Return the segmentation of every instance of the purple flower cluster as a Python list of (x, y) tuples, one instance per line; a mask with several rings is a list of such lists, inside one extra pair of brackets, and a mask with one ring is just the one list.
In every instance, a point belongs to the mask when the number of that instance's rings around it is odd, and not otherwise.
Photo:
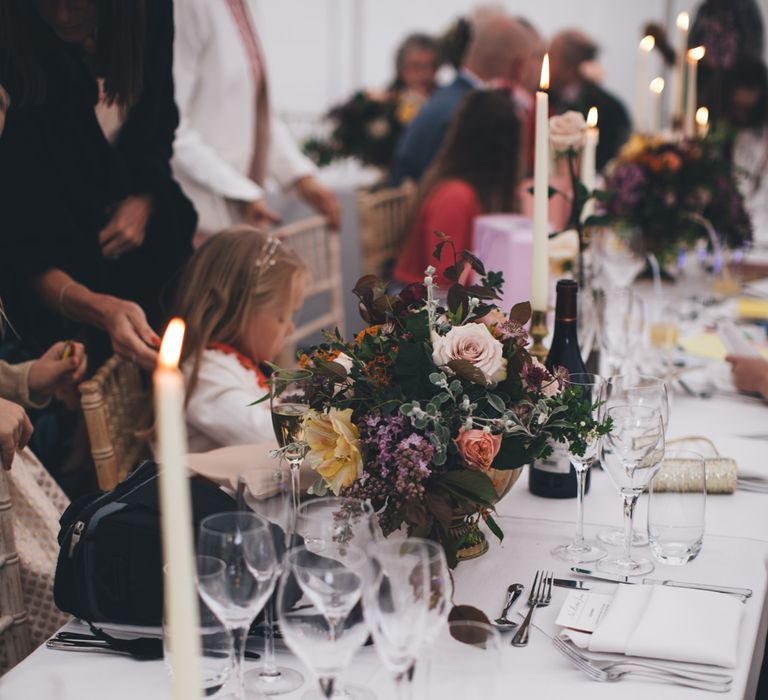
[(529, 342), (529, 337), (525, 326), (514, 320), (506, 320), (495, 325), (495, 332), (499, 337), (503, 341), (513, 340), (518, 347), (525, 347)]
[(607, 178), (606, 187), (609, 191), (614, 192), (615, 196), (611, 202), (611, 211), (614, 215), (622, 217), (631, 215), (635, 206), (645, 193), (646, 176), (642, 167), (634, 163), (625, 163), (620, 166)]

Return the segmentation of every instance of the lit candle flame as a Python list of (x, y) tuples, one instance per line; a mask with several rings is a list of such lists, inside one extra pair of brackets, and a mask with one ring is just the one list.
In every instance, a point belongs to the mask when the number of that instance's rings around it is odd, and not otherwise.
[(540, 83), (540, 87), (543, 91), (549, 89), (550, 84), (550, 80), (549, 57), (547, 52), (543, 57)]
[(682, 12), (678, 15), (676, 23), (679, 30), (688, 31), (689, 27), (690, 19), (688, 12)]
[(696, 123), (701, 127), (706, 127), (708, 123), (709, 117), (709, 111), (707, 107), (701, 107), (696, 110), (695, 119)]
[(185, 324), (183, 320), (179, 318), (173, 318), (169, 323), (164, 334), (160, 348), (158, 362), (158, 366), (168, 369), (176, 369), (179, 363), (185, 331)]
[(661, 77), (656, 77), (651, 81), (650, 86), (650, 90), (657, 95), (661, 95), (663, 91), (665, 86), (665, 80)]
[(687, 54), (689, 61), (693, 61), (697, 62), (701, 60), (704, 56), (706, 52), (704, 46), (699, 46), (688, 50)]
[(597, 107), (593, 106), (589, 109), (586, 123), (589, 128), (595, 128), (598, 123), (598, 112)]
[(655, 39), (652, 35), (647, 35), (643, 37), (640, 43), (640, 49), (648, 53), (650, 53), (654, 49), (655, 45)]

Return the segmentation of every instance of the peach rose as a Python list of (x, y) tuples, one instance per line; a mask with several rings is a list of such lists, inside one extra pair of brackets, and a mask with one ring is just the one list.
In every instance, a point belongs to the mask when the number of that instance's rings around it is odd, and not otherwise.
[(484, 472), (489, 470), (501, 447), (502, 437), (479, 429), (468, 429), (461, 428), (455, 442), (467, 468)]
[(468, 361), (483, 373), (489, 382), (499, 382), (506, 378), (506, 360), (503, 356), (503, 346), (491, 333), (485, 325), (472, 323), (462, 326), (455, 326), (444, 336), (433, 334), (433, 353), (432, 358), (435, 364), (440, 367), (446, 366), (450, 361), (458, 359)]

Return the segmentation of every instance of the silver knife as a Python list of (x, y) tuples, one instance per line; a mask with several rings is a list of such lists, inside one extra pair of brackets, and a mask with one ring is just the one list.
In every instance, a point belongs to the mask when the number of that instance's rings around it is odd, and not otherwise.
[(579, 575), (594, 579), (616, 582), (616, 583), (662, 585), (672, 587), (685, 588), (715, 592), (733, 595), (745, 598), (751, 597), (753, 592), (751, 589), (747, 588), (720, 586), (690, 582), (684, 582), (665, 579), (658, 579), (605, 574), (586, 569), (575, 567), (570, 570)]
[(553, 580), (553, 584), (558, 587), (569, 588), (573, 589), (586, 590), (590, 590), (590, 588), (584, 585), (585, 583), (584, 581), (571, 579), (562, 579), (556, 578)]

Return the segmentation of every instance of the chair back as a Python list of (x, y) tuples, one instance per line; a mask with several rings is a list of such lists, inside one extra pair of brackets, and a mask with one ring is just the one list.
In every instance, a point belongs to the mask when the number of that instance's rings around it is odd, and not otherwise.
[(13, 505), (7, 476), (4, 470), (0, 469), (0, 675), (24, 659), (32, 650), (31, 632), (28, 614), (24, 599), (21, 580), (20, 559), (16, 547), (13, 524), (14, 518), (12, 509)]
[(308, 268), (310, 276), (305, 299), (310, 305), (314, 299), (322, 311), (312, 315), (311, 319), (299, 325), (287, 341), (276, 362), (282, 366), (291, 366), (295, 363), (296, 349), (302, 341), (324, 329), (332, 330), (337, 327), (343, 336), (345, 323), (342, 296), (342, 283), (339, 234), (330, 229), (326, 219), (321, 216), (314, 216), (285, 226), (275, 230), (274, 234), (295, 251)]
[(361, 256), (361, 268), (363, 274), (373, 274), (387, 280), (391, 277), (391, 273), (407, 233), (406, 228), (409, 214), (416, 196), (416, 186), (410, 181), (396, 188), (389, 188), (372, 192), (361, 192), (358, 196), (358, 203), (360, 226)]
[(85, 419), (99, 486), (103, 490), (110, 490), (121, 482), (138, 461), (151, 456), (150, 439), (153, 422), (152, 398), (149, 376), (135, 364), (117, 356), (113, 356), (96, 372), (93, 378), (80, 384), (81, 404)]

